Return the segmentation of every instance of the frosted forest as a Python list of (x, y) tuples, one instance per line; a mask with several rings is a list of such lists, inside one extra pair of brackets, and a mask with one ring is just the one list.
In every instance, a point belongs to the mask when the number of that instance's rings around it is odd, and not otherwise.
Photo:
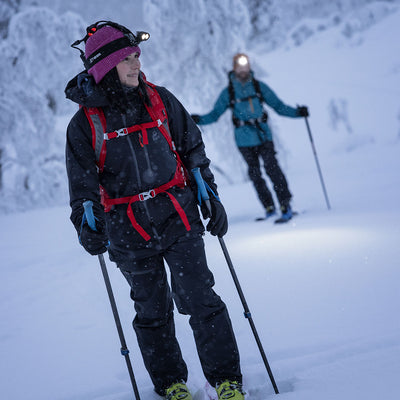
[[(149, 80), (170, 89), (191, 113), (204, 113), (210, 110), (225, 82), (233, 54), (239, 51), (247, 52), (252, 60), (252, 66), (257, 78), (267, 80), (287, 104), (305, 103), (312, 111), (314, 128), (319, 134), (324, 145), (321, 151), (337, 146), (342, 147), (342, 151), (391, 134), (394, 141), (399, 135), (400, 105), (391, 94), (395, 89), (389, 79), (398, 77), (398, 61), (388, 43), (393, 39), (393, 32), (384, 32), (379, 40), (388, 46), (388, 57), (377, 59), (372, 53), (366, 60), (345, 58), (362, 47), (365, 35), (378, 24), (398, 11), (399, 0), (345, 0), (326, 1), (316, 0), (248, 0), (225, 0), (217, 2), (202, 0), (182, 0), (130, 2), (121, 7), (118, 1), (90, 1), (83, 16), (78, 2), (42, 1), (7, 0), (0, 3), (1, 58), (0, 63), (0, 194), (0, 211), (5, 212), (65, 204), (67, 189), (64, 161), (65, 126), (75, 111), (75, 105), (65, 100), (64, 89), (67, 81), (82, 69), (79, 53), (70, 47), (71, 43), (82, 36), (87, 25), (99, 19), (115, 19), (133, 29), (151, 31), (151, 41), (143, 44), (142, 68)], [(234, 145), (229, 113), (225, 114), (216, 125), (204, 128), (204, 138), (216, 172), (221, 171), (220, 184), (246, 180), (246, 171), (236, 162), (238, 155)], [(334, 64), (324, 62), (318, 47), (307, 50), (307, 46), (330, 34), (334, 37), (329, 45), (338, 50), (342, 47), (341, 60)], [(309, 51), (306, 64), (301, 70), (294, 57), (287, 61), (283, 57), (276, 75), (272, 76), (272, 64), (279, 63), (280, 52), (286, 55), (300, 50)], [(275, 136), (284, 158), (290, 150), (281, 136), (282, 124), (275, 127)], [(140, 26), (130, 26), (129, 13), (134, 15), (133, 21)], [(381, 81), (390, 88), (379, 90)], [(378, 65), (377, 75), (369, 75), (367, 71), (373, 72)], [(94, 8), (98, 14), (91, 17)], [(368, 97), (373, 103), (365, 103)]]

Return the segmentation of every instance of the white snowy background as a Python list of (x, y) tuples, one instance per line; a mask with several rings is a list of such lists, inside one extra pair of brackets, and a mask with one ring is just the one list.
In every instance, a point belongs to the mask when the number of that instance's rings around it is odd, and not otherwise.
[[(293, 205), (301, 214), (283, 227), (269, 222), (253, 222), (263, 212), (250, 183), (246, 179), (246, 170), (233, 143), (229, 111), (215, 124), (202, 128), (208, 155), (212, 159), (223, 202), (229, 215), (230, 228), (225, 240), (283, 400), (311, 400), (398, 399), (400, 369), (399, 272), (400, 246), (400, 173), (400, 1), (334, 0), (271, 0), (261, 1), (151, 0), (143, 2), (95, 1), (80, 2), (4, 0), (0, 3), (0, 186), (0, 398), (10, 400), (126, 400), (134, 398), (98, 262), (80, 247), (70, 221), (64, 155), (65, 126), (77, 108), (64, 99), (64, 84), (81, 69), (78, 53), (68, 46), (83, 35), (85, 26), (99, 19), (113, 19), (135, 30), (147, 29), (152, 35), (150, 41), (142, 45), (142, 67), (150, 81), (169, 87), (192, 114), (208, 112), (225, 84), (232, 56), (237, 50), (249, 53), (256, 76), (268, 83), (288, 105), (307, 104), (311, 114), (309, 121), (331, 206), (328, 211), (304, 121), (280, 117), (270, 110), (278, 155), (294, 196)], [(244, 381), (249, 400), (265, 400), (275, 396), (217, 239), (206, 234), (207, 258), (216, 278), (216, 290), (228, 305), (241, 352)], [(142, 400), (157, 400), (139, 354), (131, 323), (134, 313), (128, 286), (114, 264), (107, 264)], [(189, 388), (202, 400), (205, 383), (186, 316), (176, 315), (177, 334), (189, 369)]]

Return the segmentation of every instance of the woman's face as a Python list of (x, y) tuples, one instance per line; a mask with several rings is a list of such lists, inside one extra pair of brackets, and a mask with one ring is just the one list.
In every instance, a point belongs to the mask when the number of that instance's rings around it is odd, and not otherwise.
[(135, 52), (128, 56), (116, 66), (119, 78), (122, 84), (129, 87), (137, 87), (139, 84), (139, 76), (141, 64), (139, 58), (139, 53)]

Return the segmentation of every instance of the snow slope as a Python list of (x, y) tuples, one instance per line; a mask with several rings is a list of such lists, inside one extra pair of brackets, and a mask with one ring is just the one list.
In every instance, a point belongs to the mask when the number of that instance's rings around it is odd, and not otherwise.
[[(253, 222), (263, 212), (249, 182), (227, 186), (219, 175), (221, 197), (229, 216), (230, 228), (225, 240), (281, 394), (278, 398), (287, 400), (374, 399), (397, 400), (400, 352), (399, 292), (400, 182), (398, 99), (399, 78), (398, 45), (399, 13), (394, 13), (362, 35), (355, 34), (351, 40), (341, 40), (340, 26), (315, 37), (299, 47), (292, 45), (264, 56), (254, 48), (259, 76), (266, 78), (283, 100), (308, 104), (311, 112), (310, 122), (332, 209), (327, 211), (304, 122), (271, 116), (276, 132), (279, 155), (294, 196), (294, 206), (301, 214), (286, 225), (276, 226), (269, 222)], [(86, 254), (79, 245), (66, 206), (0, 216), (0, 321), (0, 395), (8, 400), (126, 400), (134, 398), (124, 361), (119, 352), (120, 345), (97, 259)], [(249, 400), (265, 400), (275, 396), (217, 240), (206, 234), (207, 258), (216, 278), (216, 289), (228, 305), (241, 353), (244, 380)], [(157, 400), (142, 362), (130, 323), (134, 315), (127, 284), (115, 266), (107, 263), (142, 400)], [(176, 315), (177, 332), (190, 373), (188, 385), (200, 400), (205, 383), (186, 316)], [(216, 127), (205, 130), (205, 141)]]
[[(261, 210), (249, 184), (224, 187), (221, 194), (230, 217), (230, 230), (225, 240), (283, 399), (398, 399), (397, 378), (400, 372), (399, 277), (398, 261), (400, 254), (398, 246), (400, 215), (391, 197), (398, 196), (398, 189), (387, 191), (392, 186), (392, 176), (387, 173), (392, 165), (399, 167), (397, 151), (385, 148), (385, 162), (366, 168), (362, 152), (353, 157), (354, 171), (365, 170), (361, 179), (355, 171), (338, 182), (330, 181), (333, 210), (327, 211), (317, 187), (304, 186), (303, 196), (314, 196), (316, 203), (286, 226), (275, 226), (270, 222), (252, 222)], [(78, 244), (65, 207), (1, 217), (0, 251), (2, 255), (0, 312), (2, 323), (0, 346), (2, 357), (0, 380), (2, 398), (13, 400), (133, 399), (124, 361), (120, 355), (118, 338), (97, 259), (86, 254)], [(208, 259), (217, 281), (216, 289), (228, 304), (241, 351), (244, 382), (252, 400), (261, 400), (275, 396), (230, 276), (217, 240), (206, 235)], [(107, 263), (142, 398), (146, 400), (157, 399), (142, 364), (130, 322), (134, 315), (127, 285), (114, 266)], [(176, 315), (177, 331), (190, 372), (189, 386), (195, 391), (204, 387), (204, 383), (186, 316)], [(370, 173), (377, 177), (372, 202), (379, 205), (375, 208), (363, 207), (364, 189), (370, 184)], [(349, 199), (341, 199), (341, 187), (361, 180)]]

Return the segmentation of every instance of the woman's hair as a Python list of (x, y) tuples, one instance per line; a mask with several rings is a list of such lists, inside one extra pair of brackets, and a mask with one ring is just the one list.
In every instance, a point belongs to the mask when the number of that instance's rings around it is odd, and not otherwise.
[[(119, 112), (124, 113), (127, 111), (128, 101), (125, 91), (120, 81), (116, 67), (114, 67), (109, 71), (99, 83), (98, 85), (101, 89), (105, 95), (111, 107), (117, 109)], [(150, 99), (147, 92), (146, 84), (140, 72), (139, 79), (139, 93), (141, 97), (146, 105), (151, 105)]]
[(146, 105), (151, 106), (151, 103), (150, 98), (148, 94), (147, 87), (147, 85), (143, 77), (141, 72), (139, 75), (139, 93), (141, 96), (143, 100)]

